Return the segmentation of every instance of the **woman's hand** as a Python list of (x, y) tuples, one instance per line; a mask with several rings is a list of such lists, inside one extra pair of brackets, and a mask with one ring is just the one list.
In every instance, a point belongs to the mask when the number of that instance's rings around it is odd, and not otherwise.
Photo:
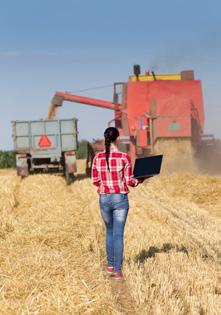
[(148, 176), (150, 177), (146, 177), (140, 178), (138, 179), (139, 183), (142, 183), (146, 180), (152, 177), (153, 176)]
[(146, 178), (139, 178), (138, 181), (139, 183), (143, 183)]

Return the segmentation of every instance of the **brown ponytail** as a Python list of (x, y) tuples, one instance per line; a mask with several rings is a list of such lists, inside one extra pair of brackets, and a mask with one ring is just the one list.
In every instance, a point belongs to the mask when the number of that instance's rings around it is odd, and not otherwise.
[(110, 171), (109, 162), (110, 147), (111, 143), (109, 139), (107, 138), (105, 138), (105, 148), (106, 162), (107, 163), (108, 171)]

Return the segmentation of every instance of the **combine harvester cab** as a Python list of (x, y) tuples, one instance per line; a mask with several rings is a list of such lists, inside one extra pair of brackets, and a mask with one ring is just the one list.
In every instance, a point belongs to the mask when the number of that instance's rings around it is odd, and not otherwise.
[(13, 133), (14, 149), (16, 153), (16, 158), (17, 174), (20, 176), (25, 177), (32, 173), (42, 172), (59, 173), (63, 173), (68, 184), (72, 182), (76, 168), (76, 152), (78, 144), (77, 135), (78, 135), (77, 128), (77, 119), (73, 118), (74, 119), (52, 120), (28, 121), (12, 121)]

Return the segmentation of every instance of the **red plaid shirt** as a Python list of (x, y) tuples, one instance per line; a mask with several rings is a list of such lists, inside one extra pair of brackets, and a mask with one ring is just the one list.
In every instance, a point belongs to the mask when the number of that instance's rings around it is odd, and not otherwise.
[(110, 148), (109, 162), (110, 172), (108, 170), (106, 160), (105, 151), (98, 153), (95, 157), (93, 161), (92, 170), (92, 183), (98, 187), (98, 194), (108, 194), (117, 193), (126, 194), (129, 192), (128, 185), (133, 187), (138, 185), (139, 181), (133, 177), (131, 161), (129, 155), (125, 153), (116, 150), (112, 148)]

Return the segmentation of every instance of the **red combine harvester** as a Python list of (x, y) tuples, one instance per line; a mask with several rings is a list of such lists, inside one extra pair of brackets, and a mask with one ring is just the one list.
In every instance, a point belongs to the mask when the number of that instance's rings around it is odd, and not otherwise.
[[(60, 92), (56, 92), (53, 98), (48, 115), (48, 119), (54, 119), (56, 114), (57, 107), (62, 106), (63, 102), (67, 101), (89, 105), (113, 110), (115, 113), (114, 125), (119, 129), (121, 138), (121, 149), (129, 153), (133, 162), (136, 157), (145, 156), (156, 153), (163, 153), (168, 163), (169, 168), (183, 164), (184, 168), (190, 162), (196, 149), (201, 146), (204, 124), (204, 111), (201, 80), (194, 80), (194, 71), (183, 71), (177, 74), (156, 74), (148, 72), (141, 76), (139, 65), (134, 65), (134, 75), (130, 76), (128, 82), (120, 82), (114, 83), (114, 89), (113, 102), (111, 102)], [(173, 155), (172, 160), (169, 159), (169, 151)], [(179, 158), (174, 162), (175, 156)]]

